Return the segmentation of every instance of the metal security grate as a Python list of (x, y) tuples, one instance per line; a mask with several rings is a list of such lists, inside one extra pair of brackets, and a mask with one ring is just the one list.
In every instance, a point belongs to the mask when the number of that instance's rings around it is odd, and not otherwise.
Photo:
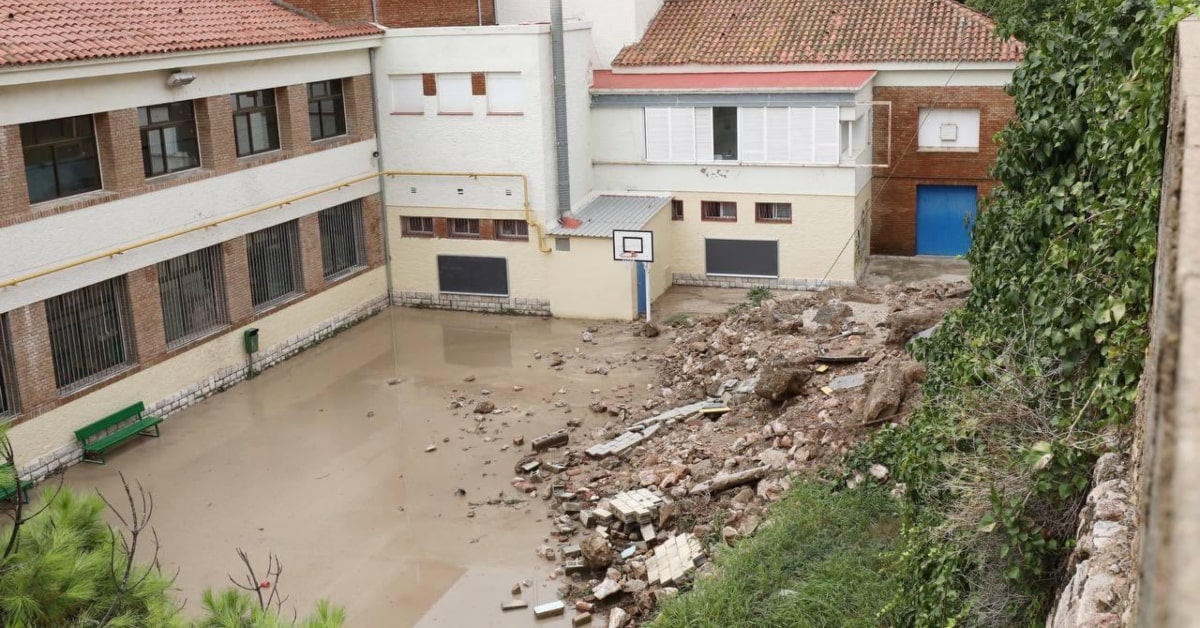
[(266, 309), (302, 293), (303, 289), (298, 221), (292, 221), (246, 235), (252, 302), (256, 312)]
[(46, 300), (46, 309), (56, 381), (59, 390), (82, 387), (105, 378), (136, 362), (127, 289), (124, 277), (118, 277)]
[(217, 245), (159, 263), (158, 276), (165, 334), (168, 346), (177, 347), (229, 324), (226, 302), (226, 289), (222, 267), (220, 246)]
[(365, 240), (362, 221), (363, 205), (361, 198), (318, 212), (324, 277), (328, 280), (365, 265), (366, 261), (365, 248)]
[(7, 314), (0, 314), (0, 419), (6, 418), (17, 415), (20, 410), (17, 395), (17, 386), (11, 339), (8, 329)]

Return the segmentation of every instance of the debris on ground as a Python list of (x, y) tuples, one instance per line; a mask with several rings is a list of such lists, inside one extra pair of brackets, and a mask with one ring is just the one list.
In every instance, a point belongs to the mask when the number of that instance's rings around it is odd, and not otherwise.
[[(724, 316), (690, 317), (685, 324), (660, 328), (640, 322), (592, 327), (579, 335), (584, 346), (542, 350), (533, 355), (544, 364), (597, 382), (585, 404), (592, 418), (581, 420), (564, 389), (543, 399), (544, 411), (565, 413), (564, 428), (529, 441), (531, 452), (516, 462), (512, 484), (522, 495), (545, 504), (548, 536), (537, 552), (557, 565), (551, 577), (561, 582), (555, 614), (574, 608), (573, 626), (595, 621), (607, 626), (636, 626), (653, 616), (657, 604), (711, 568), (707, 561), (715, 544), (734, 543), (750, 535), (763, 523), (768, 506), (788, 493), (791, 474), (818, 470), (836, 461), (880, 424), (902, 423), (919, 399), (924, 370), (906, 351), (911, 340), (934, 326), (970, 292), (965, 283), (932, 282), (878, 287), (837, 288), (779, 295), (756, 308), (736, 307)], [(488, 441), (520, 446), (526, 440), (514, 431), (501, 432), (498, 422), (534, 409), (495, 407), (485, 416), (469, 412), (481, 402), (461, 392), (449, 404), (475, 418), (468, 430)], [(602, 386), (605, 375), (646, 361), (656, 363), (658, 379), (645, 385)], [(647, 348), (620, 358), (601, 359), (587, 350), (610, 340), (615, 333), (644, 337)], [(877, 464), (850, 485), (890, 480), (890, 470)]]

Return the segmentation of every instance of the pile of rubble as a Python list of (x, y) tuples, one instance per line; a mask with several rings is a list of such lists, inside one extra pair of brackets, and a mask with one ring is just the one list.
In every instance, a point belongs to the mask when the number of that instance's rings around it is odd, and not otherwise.
[[(552, 532), (538, 554), (558, 564), (554, 576), (564, 580), (560, 597), (574, 602), (574, 625), (588, 624), (597, 611), (606, 610), (609, 628), (619, 628), (649, 619), (660, 601), (676, 593), (695, 573), (707, 571), (708, 548), (717, 543), (735, 543), (761, 525), (767, 507), (790, 489), (789, 475), (817, 469), (838, 459), (877, 425), (902, 421), (917, 401), (924, 370), (904, 349), (913, 336), (929, 335), (948, 309), (959, 304), (970, 289), (964, 284), (935, 282), (877, 289), (851, 288), (792, 294), (723, 316), (700, 319), (662, 333), (669, 343), (658, 358), (660, 381), (648, 398), (636, 403), (631, 388), (615, 388), (589, 408), (610, 417), (606, 425), (593, 431), (565, 430), (531, 441), (532, 453), (518, 461), (512, 485), (525, 494), (546, 501)], [(869, 473), (877, 481), (886, 481), (889, 470), (877, 464)], [(559, 602), (537, 615), (562, 614), (570, 603)], [(633, 332), (647, 333), (640, 324)]]

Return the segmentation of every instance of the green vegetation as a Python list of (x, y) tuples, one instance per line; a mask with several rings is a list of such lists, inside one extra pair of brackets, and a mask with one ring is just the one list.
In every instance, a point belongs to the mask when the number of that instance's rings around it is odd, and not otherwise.
[[(104, 522), (105, 501), (99, 496), (80, 495), (68, 489), (47, 489), (41, 502), (15, 509), (13, 515), (21, 522), (14, 538), (12, 525), (0, 531), (0, 537), (9, 549), (0, 559), (0, 626), (51, 627), (73, 626), (234, 628), (339, 628), (345, 621), (344, 611), (321, 600), (313, 616), (295, 621), (282, 610), (279, 596), (256, 599), (248, 591), (231, 588), (220, 592), (205, 591), (203, 598), (204, 616), (191, 623), (180, 615), (180, 607), (169, 590), (173, 582), (159, 571), (156, 556), (143, 565), (135, 563), (141, 553), (156, 552), (157, 540), (144, 533), (153, 507), (150, 497), (135, 506), (134, 492), (130, 493), (130, 512), (112, 512), (128, 527), (114, 528)], [(270, 572), (272, 579), (278, 579), (278, 569)], [(0, 481), (12, 483), (11, 474)]]
[(802, 483), (772, 509), (769, 523), (736, 548), (717, 554), (715, 576), (698, 579), (694, 591), (669, 601), (651, 625), (655, 628), (693, 628), (714, 626), (797, 627), (878, 626), (876, 612), (887, 600), (892, 589), (881, 571), (881, 553), (896, 541), (898, 526), (897, 506), (881, 488), (868, 488), (838, 492), (816, 483)]
[(663, 325), (670, 327), (690, 327), (693, 323), (693, 322), (690, 316), (681, 312), (672, 315), (663, 321)]
[(748, 291), (746, 296), (747, 300), (753, 307), (757, 307), (761, 306), (763, 302), (772, 299), (773, 297), (771, 290), (764, 286), (755, 286)]
[(1073, 541), (1075, 518), (1088, 487), (1093, 462), (1107, 447), (1104, 431), (1117, 434), (1132, 416), (1148, 335), (1172, 32), (1188, 8), (1165, 0), (1067, 0), (1054, 9), (1057, 19), (1007, 25), (1026, 32), (1029, 50), (1011, 85), (1019, 119), (1001, 134), (1002, 150), (994, 172), (1004, 185), (992, 194), (975, 230), (971, 254), (973, 291), (965, 306), (946, 319), (940, 333), (916, 351), (928, 369), (924, 402), (904, 428), (884, 430), (854, 457), (854, 464), (883, 463), (908, 489), (903, 549), (892, 557), (891, 572), (898, 586), (882, 620), (892, 625), (1029, 625), (1043, 623)]

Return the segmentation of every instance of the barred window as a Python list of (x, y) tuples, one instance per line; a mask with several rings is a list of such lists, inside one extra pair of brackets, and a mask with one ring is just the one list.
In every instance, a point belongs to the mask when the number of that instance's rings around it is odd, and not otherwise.
[(434, 236), (433, 217), (420, 217), (410, 216), (404, 217), (403, 226), (405, 235), (424, 236)]
[(275, 97), (274, 91), (269, 89), (236, 94), (232, 96), (233, 102), (236, 149), (238, 157), (276, 150), (280, 147)]
[(318, 212), (324, 278), (330, 279), (350, 270), (364, 266), (366, 262), (365, 245), (362, 217), (362, 199), (352, 201)]
[(8, 329), (7, 314), (0, 314), (0, 419), (14, 416), (20, 412), (17, 396), (17, 389), (15, 369), (11, 340)]
[(341, 80), (329, 80), (307, 84), (311, 139), (317, 140), (346, 134), (346, 120), (343, 96), (343, 84)]
[(303, 290), (298, 221), (292, 221), (246, 235), (252, 302), (256, 311), (261, 311), (301, 294)]
[(528, 240), (528, 224), (523, 220), (499, 220), (497, 223), (497, 237), (504, 239), (511, 239)]
[(225, 294), (225, 285), (221, 261), (220, 245), (216, 245), (192, 253), (158, 263), (158, 277), (166, 341), (172, 347), (183, 345), (229, 323)]
[(29, 198), (32, 204), (101, 189), (100, 167), (92, 115), (78, 116), (23, 124), (19, 126), (21, 138)]
[(46, 300), (46, 311), (56, 382), (60, 390), (84, 386), (101, 380), (135, 363), (136, 359), (133, 340), (131, 314), (125, 277), (117, 277)]
[(736, 221), (737, 217), (737, 205), (735, 202), (723, 201), (701, 201), (702, 220), (719, 220)]
[(756, 203), (756, 220), (759, 222), (791, 222), (792, 216), (792, 207), (791, 203)]
[(145, 176), (149, 177), (199, 167), (200, 161), (193, 102), (183, 102), (138, 108), (138, 114)]
[(451, 219), (449, 222), (449, 234), (452, 237), (467, 238), (476, 238), (480, 237), (480, 219)]

